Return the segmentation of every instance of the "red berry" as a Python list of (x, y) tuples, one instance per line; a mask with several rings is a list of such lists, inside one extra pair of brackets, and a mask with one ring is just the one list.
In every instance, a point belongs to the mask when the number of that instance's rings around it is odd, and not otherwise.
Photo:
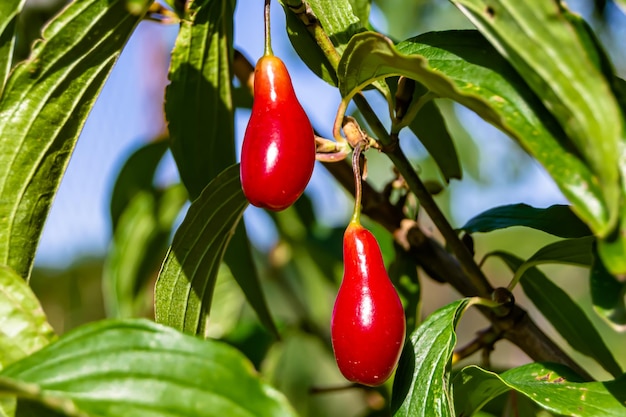
[(344, 276), (335, 302), (331, 324), (331, 333), (334, 352), (339, 369), (348, 380), (366, 385), (374, 386), (382, 384), (390, 377), (398, 362), (404, 342), (406, 327), (403, 308), (398, 295), (386, 272), (379, 246), (374, 236), (366, 229), (356, 222), (351, 222), (345, 231), (343, 244), (344, 262)]
[(241, 155), (241, 177), (243, 191), (250, 203), (256, 206), (276, 211), (282, 210), (293, 204), (303, 192), (311, 177), (315, 160), (315, 141), (312, 127), (306, 114), (296, 97), (288, 71), (280, 59), (272, 55), (267, 55), (260, 58), (255, 67), (254, 90), (254, 98), (251, 115), (244, 137)]

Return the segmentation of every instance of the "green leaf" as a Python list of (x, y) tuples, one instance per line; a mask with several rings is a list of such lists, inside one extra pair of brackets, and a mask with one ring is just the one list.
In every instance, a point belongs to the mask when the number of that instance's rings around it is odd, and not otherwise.
[[(319, 22), (335, 47), (340, 56), (343, 52), (346, 45), (353, 35), (364, 30), (369, 14), (369, 2), (362, 0), (313, 0), (307, 2)], [(301, 6), (301, 2), (289, 0), (281, 0), (286, 16), (287, 33), (294, 48), (304, 63), (319, 77), (333, 86), (337, 85), (336, 71), (331, 62), (327, 59), (314, 38), (309, 32), (307, 26), (296, 14), (307, 12)], [(292, 9), (290, 5), (298, 6)]]
[(308, 32), (307, 27), (289, 7), (287, 0), (281, 0), (286, 18), (286, 28), (289, 39), (294, 49), (300, 58), (314, 74), (328, 83), (333, 86), (337, 86), (337, 79), (335, 70), (324, 54), (311, 34)]
[(155, 297), (155, 309), (156, 321), (189, 333), (203, 335), (206, 329), (214, 285), (226, 247), (248, 203), (242, 191), (239, 176), (239, 165), (235, 164), (226, 170), (212, 181), (191, 205), (182, 223), (175, 234), (172, 245), (169, 250), (156, 284)]
[(244, 222), (240, 222), (236, 225), (235, 230), (224, 256), (224, 261), (228, 266), (233, 276), (244, 293), (248, 302), (255, 311), (261, 323), (278, 339), (279, 333), (270, 313), (261, 285), (257, 269), (251, 256), (243, 256), (246, 254), (251, 254), (251, 250)]
[(623, 118), (609, 83), (586, 49), (592, 46), (582, 42), (577, 29), (566, 17), (559, 2), (554, 0), (534, 3), (511, 0), (450, 0), (458, 7), (513, 66), (559, 122), (565, 131), (569, 140), (598, 177), (603, 188), (604, 198), (608, 208), (609, 220), (604, 227), (595, 231), (601, 236), (607, 235), (614, 228), (618, 215), (619, 193), (618, 151), (623, 135)]
[[(166, 114), (169, 124), (172, 150), (182, 178), (194, 200), (200, 192), (216, 175), (235, 162), (234, 143), (234, 120), (230, 62), (232, 51), (232, 28), (233, 2), (227, 0), (219, 2), (203, 0), (189, 2), (173, 52), (170, 73), (171, 83), (166, 90)], [(259, 302), (259, 282), (247, 242), (244, 225), (238, 226), (233, 248), (227, 250), (227, 260), (235, 277), (263, 323), (273, 330), (265, 302)], [(236, 255), (237, 261), (231, 261)]]
[(150, 191), (154, 190), (154, 175), (157, 168), (168, 148), (168, 141), (161, 139), (149, 142), (136, 150), (130, 155), (120, 170), (118, 175), (111, 196), (110, 211), (113, 231), (117, 228), (117, 224), (121, 215), (127, 208), (135, 196), (142, 191)]
[(234, 121), (231, 76), (233, 9), (233, 0), (212, 1), (208, 0), (192, 0), (185, 5), (186, 14), (182, 20), (180, 28), (172, 54), (169, 75), (170, 83), (166, 90), (165, 110), (171, 141), (171, 149), (183, 182), (187, 188), (192, 201), (197, 198), (206, 185), (222, 171), (235, 162)]
[(46, 345), (55, 338), (55, 334), (46, 317), (37, 298), (29, 286), (22, 278), (9, 268), (5, 266), (0, 266), (0, 370), (13, 362), (31, 354)]
[[(45, 346), (56, 338), (54, 331), (49, 324), (38, 300), (28, 284), (18, 275), (7, 266), (0, 266), (0, 370), (17, 361), (35, 352)], [(15, 400), (11, 398), (0, 398), (0, 416), (14, 416), (15, 408)]]
[(371, 5), (372, 0), (350, 0), (351, 5), (353, 14), (358, 17), (363, 27), (367, 27), (369, 24), (369, 20)]
[(352, 36), (364, 30), (363, 24), (353, 10), (350, 0), (309, 0), (308, 3), (326, 33), (330, 38), (340, 55), (344, 52), (345, 48)]
[(30, 58), (16, 67), (10, 76), (0, 100), (0, 174), (0, 264), (7, 264), (23, 277), (29, 275), (45, 219), (83, 125), (103, 85), (127, 40), (142, 17), (129, 14), (125, 6), (125, 0), (80, 0), (71, 3), (45, 27), (42, 34), (43, 40), (35, 44)]
[[(579, 305), (570, 298), (568, 294), (550, 280), (536, 267), (525, 269), (520, 282), (524, 292), (542, 314), (574, 349), (594, 359), (608, 372), (617, 378), (623, 371), (606, 345), (597, 329), (589, 319)], [(518, 271), (525, 261), (505, 252), (495, 252), (491, 254), (501, 258), (512, 271)]]
[(104, 292), (108, 315), (117, 318), (137, 317), (146, 311), (147, 301), (151, 300), (144, 287), (149, 280), (155, 276), (166, 252), (174, 222), (187, 199), (186, 189), (180, 184), (176, 184), (159, 193), (144, 191), (135, 196), (120, 217), (113, 239), (112, 245), (105, 261), (103, 276)]
[(622, 376), (615, 380), (607, 382), (584, 382), (568, 368), (558, 364), (544, 363), (532, 363), (506, 371), (499, 375), (472, 365), (463, 369), (454, 379), (455, 402), (457, 409), (457, 416), (469, 417), (479, 410), (489, 401), (501, 394), (511, 390), (521, 393), (547, 410), (560, 415), (587, 417), (606, 416), (623, 416), (626, 411), (624, 404), (626, 388), (626, 378)]
[(524, 263), (532, 266), (544, 263), (553, 263), (568, 264), (582, 266), (590, 266), (593, 262), (592, 248), (595, 242), (595, 238), (588, 236), (586, 237), (560, 240), (547, 245), (541, 248)]
[[(185, 5), (186, 15), (182, 22), (173, 52), (169, 75), (171, 82), (167, 88), (165, 109), (171, 140), (171, 148), (183, 182), (194, 200), (211, 180), (235, 162), (233, 91), (231, 81), (232, 33), (234, 1), (230, 0), (215, 1), (207, 0), (194, 0)], [(269, 318), (269, 311), (260, 291), (259, 279), (255, 269), (244, 226), (237, 226), (232, 248), (226, 248), (226, 243), (212, 255), (221, 258), (225, 249), (227, 254), (225, 259), (247, 298), (262, 322), (271, 331), (275, 333), (275, 327)], [(209, 280), (206, 294), (210, 298), (213, 283)], [(205, 202), (207, 212), (212, 211), (211, 202)], [(214, 204), (220, 204), (221, 200), (215, 200)], [(212, 274), (218, 273), (216, 268)]]
[(479, 232), (483, 233), (515, 226), (524, 226), (539, 230), (562, 238), (575, 238), (587, 236), (592, 234), (588, 227), (573, 213), (569, 205), (553, 205), (544, 209), (532, 207), (524, 203), (500, 206), (490, 209), (472, 218), (464, 225), (460, 229), (468, 233)]
[(592, 266), (590, 274), (590, 284), (591, 296), (594, 309), (598, 314), (602, 318), (615, 330), (621, 332), (626, 330), (626, 306), (625, 302), (626, 294), (626, 284), (617, 280), (613, 275), (609, 273), (600, 260), (596, 258)]
[(237, 350), (221, 342), (198, 339), (146, 320), (96, 322), (79, 328), (69, 333), (54, 343), (4, 370), (1, 374), (0, 391), (36, 402), (65, 416), (114, 417), (124, 416), (151, 417), (192, 416), (202, 417), (223, 416), (295, 416), (294, 412), (281, 394), (260, 380), (249, 361)]
[(455, 147), (442, 115), (439, 108), (435, 102), (431, 100), (424, 104), (409, 126), (411, 130), (419, 139), (437, 164), (447, 182), (452, 178), (461, 179), (462, 175), (461, 167)]
[(26, 0), (5, 0), (0, 3), (0, 96), (11, 68), (15, 43), (15, 30), (17, 18)]
[[(626, 181), (622, 181), (621, 194), (622, 201), (621, 210), (621, 217), (618, 228), (613, 233), (598, 241), (598, 254), (607, 270), (613, 274), (618, 275), (626, 275), (626, 204), (623, 203), (626, 201)], [(623, 113), (626, 114), (626, 81), (613, 75), (613, 88)], [(626, 178), (626, 139), (620, 143), (620, 162), (619, 167), (622, 179)]]
[(405, 346), (396, 373), (391, 404), (394, 417), (443, 416), (454, 416), (454, 406), (451, 401), (450, 380), (450, 361), (456, 342), (455, 327), (470, 301), (469, 299), (462, 299), (439, 309), (429, 316), (410, 337), (410, 343)]
[(575, 153), (565, 145), (566, 139), (563, 132), (520, 77), (477, 31), (447, 31), (424, 34), (401, 43), (396, 48), (386, 37), (370, 32), (354, 35), (340, 62), (338, 71), (340, 92), (347, 99), (375, 80), (385, 77), (401, 75), (414, 79), (438, 96), (452, 99), (474, 111), (480, 116), (516, 140), (520, 145), (543, 165), (573, 206), (572, 210), (596, 232), (607, 230), (609, 222), (609, 211), (596, 176)]

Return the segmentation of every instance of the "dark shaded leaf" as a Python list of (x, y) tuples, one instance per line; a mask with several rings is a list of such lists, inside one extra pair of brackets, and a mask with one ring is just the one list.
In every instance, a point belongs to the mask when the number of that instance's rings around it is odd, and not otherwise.
[[(550, 280), (537, 267), (532, 267), (525, 270), (521, 278), (520, 283), (525, 293), (543, 315), (573, 348), (580, 352), (593, 358), (608, 372), (616, 377), (620, 376), (623, 372), (619, 364), (604, 342), (599, 332), (580, 307), (569, 295)], [(500, 257), (512, 271), (516, 271), (523, 265), (524, 261), (506, 252), (495, 252), (490, 255)]]
[(616, 331), (622, 331), (626, 330), (626, 283), (620, 282), (611, 274), (606, 269), (600, 260), (596, 258), (591, 268), (590, 277), (590, 287), (592, 300), (595, 311)]
[(120, 217), (136, 195), (142, 191), (150, 191), (154, 190), (154, 174), (159, 164), (168, 148), (168, 141), (162, 139), (150, 142), (140, 147), (130, 155), (120, 170), (111, 195), (110, 212), (113, 230), (115, 230)]
[(274, 337), (279, 338), (279, 333), (270, 313), (260, 282), (260, 278), (258, 272), (251, 255), (251, 250), (244, 222), (238, 222), (235, 228), (234, 234), (225, 253), (224, 261), (228, 266), (236, 281), (243, 291), (248, 302), (255, 311), (260, 321)]
[(524, 226), (539, 230), (562, 238), (575, 238), (587, 236), (592, 234), (588, 227), (574, 214), (569, 205), (555, 205), (545, 208), (535, 208), (522, 203), (496, 207), (488, 210), (472, 218), (460, 228), (468, 233), (487, 232), (515, 226)]
[(214, 1), (208, 0), (192, 0), (187, 3), (176, 42), (172, 54), (169, 75), (170, 83), (166, 90), (165, 110), (171, 141), (171, 149), (183, 182), (188, 189), (191, 201), (195, 200), (206, 185), (224, 169), (235, 163), (234, 134), (234, 119), (231, 82), (232, 72), (231, 68), (232, 50), (233, 2), (229, 0)]
[(434, 101), (430, 100), (429, 102), (425, 103), (409, 126), (411, 130), (419, 139), (437, 164), (447, 182), (452, 178), (461, 179), (462, 175), (461, 167), (455, 147), (442, 115), (437, 105)]
[(421, 287), (417, 270), (418, 268), (413, 258), (403, 248), (394, 243), (395, 254), (395, 258), (390, 264), (388, 270), (389, 276), (398, 292), (403, 302), (405, 312), (407, 333), (411, 333), (417, 328), (420, 323), (421, 315)]

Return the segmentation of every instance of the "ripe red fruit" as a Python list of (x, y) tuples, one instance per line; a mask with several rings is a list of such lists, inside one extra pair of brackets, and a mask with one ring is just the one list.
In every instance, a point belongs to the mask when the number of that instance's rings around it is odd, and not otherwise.
[(243, 191), (250, 203), (256, 206), (276, 211), (282, 210), (290, 206), (300, 197), (308, 183), (312, 174), (315, 160), (315, 142), (313, 130), (309, 120), (295, 94), (289, 74), (284, 64), (277, 56), (265, 55), (256, 63), (254, 83), (254, 98), (251, 116), (246, 129), (242, 146), (240, 171)]
[(390, 377), (398, 362), (404, 342), (406, 327), (403, 309), (400, 299), (386, 272), (379, 246), (374, 236), (357, 222), (352, 221), (345, 231), (343, 244), (344, 262), (344, 276), (335, 303), (331, 323), (331, 332), (333, 348), (338, 366), (343, 375), (350, 381), (372, 386), (380, 385)]

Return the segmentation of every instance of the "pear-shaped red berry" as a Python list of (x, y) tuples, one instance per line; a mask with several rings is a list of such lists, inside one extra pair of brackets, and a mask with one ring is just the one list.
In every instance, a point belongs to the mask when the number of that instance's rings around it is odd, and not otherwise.
[(254, 82), (254, 98), (251, 115), (244, 136), (241, 157), (241, 178), (243, 191), (250, 203), (256, 206), (276, 211), (282, 210), (293, 204), (302, 194), (312, 175), (315, 159), (315, 141), (312, 126), (304, 110), (297, 99), (289, 74), (284, 64), (277, 56), (265, 55), (256, 64)]
[(331, 324), (331, 333), (334, 352), (339, 369), (348, 380), (370, 386), (376, 386), (385, 382), (392, 374), (398, 362), (404, 343), (406, 327), (403, 308), (398, 295), (385, 269), (380, 249), (374, 236), (356, 221), (352, 221), (345, 231), (343, 244), (344, 262), (344, 276), (335, 302)]

